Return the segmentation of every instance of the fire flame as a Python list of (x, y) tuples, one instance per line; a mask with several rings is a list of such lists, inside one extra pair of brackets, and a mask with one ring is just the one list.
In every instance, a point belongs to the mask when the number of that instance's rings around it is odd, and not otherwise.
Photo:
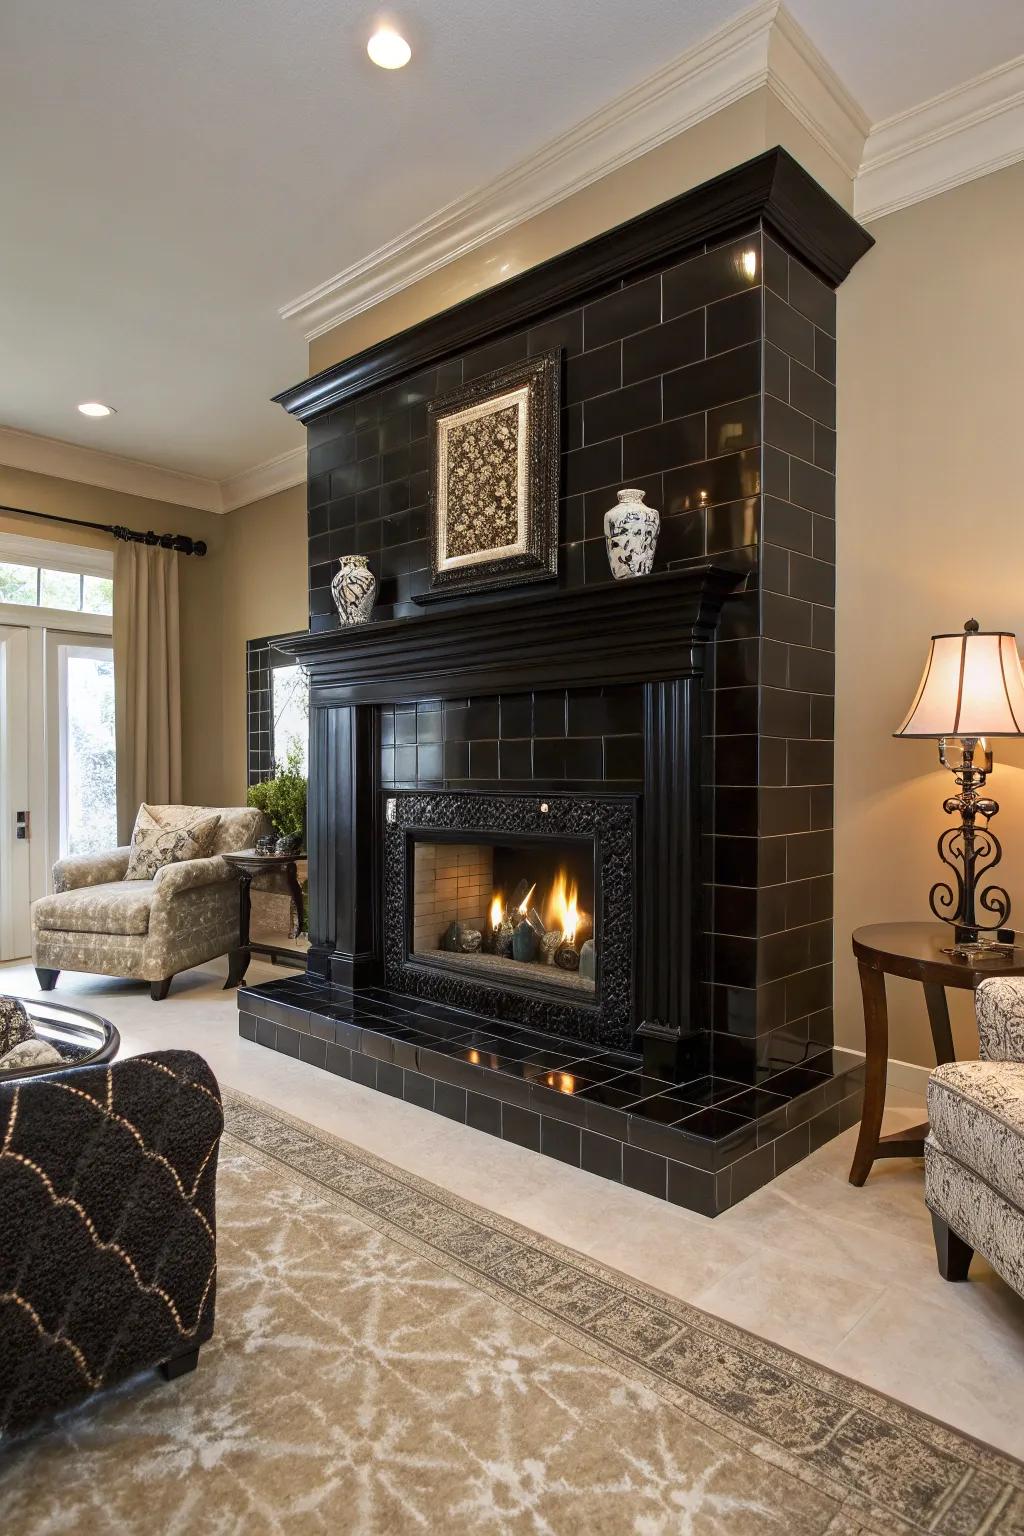
[(574, 944), (579, 925), (578, 890), (576, 882), (569, 879), (564, 869), (560, 869), (552, 887), (548, 908), (548, 919), (552, 927), (562, 929), (566, 943)]
[(504, 909), (500, 894), (497, 893), (493, 896), (490, 911), (490, 923), (493, 930), (497, 930), (501, 925), (504, 915)]
[(528, 910), (528, 904), (536, 888), (536, 883), (534, 883), (526, 894), (522, 901), (519, 905), (517, 910), (521, 914), (525, 916)]

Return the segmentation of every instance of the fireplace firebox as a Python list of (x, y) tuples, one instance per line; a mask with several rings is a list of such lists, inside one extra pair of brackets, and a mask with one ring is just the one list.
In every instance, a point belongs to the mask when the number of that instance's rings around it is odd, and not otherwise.
[(386, 984), (399, 991), (547, 1029), (562, 1036), (621, 1048), (630, 1046), (637, 1022), (635, 1000), (637, 796), (570, 794), (562, 791), (521, 796), (452, 791), (386, 795), (384, 821), (384, 955)]
[(409, 959), (450, 968), (498, 986), (539, 988), (590, 999), (597, 993), (598, 950), (595, 942), (593, 848), (589, 843), (553, 842), (510, 836), (502, 840), (450, 841), (419, 836), (413, 847), (413, 883), (409, 898), (412, 935)]

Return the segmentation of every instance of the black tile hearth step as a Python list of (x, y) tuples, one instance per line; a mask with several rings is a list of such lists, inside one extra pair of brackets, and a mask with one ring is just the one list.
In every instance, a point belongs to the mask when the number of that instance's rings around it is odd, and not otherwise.
[(717, 1215), (859, 1119), (863, 1092), (863, 1066), (841, 1070), (830, 1050), (808, 1045), (804, 1062), (729, 1076), (703, 1071), (672, 1083), (644, 1072), (640, 1055), (614, 1051), (371, 988), (357, 992), (305, 976), (238, 990), (242, 1037), (530, 1149), (708, 1215)]

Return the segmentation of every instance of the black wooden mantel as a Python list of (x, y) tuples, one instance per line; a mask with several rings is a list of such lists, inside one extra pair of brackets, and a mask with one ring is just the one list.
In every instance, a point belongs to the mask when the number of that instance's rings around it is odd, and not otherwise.
[(500, 600), (448, 608), (436, 606), (418, 616), (374, 621), (356, 626), (302, 634), (275, 641), (276, 647), (310, 669), (310, 704), (397, 703), (535, 689), (668, 680), (702, 671), (701, 646), (712, 637), (724, 599), (743, 577), (741, 572), (708, 562), (659, 574), (568, 591), (551, 588), (538, 595), (503, 595)]
[(643, 683), (645, 695), (646, 743), (642, 809), (642, 903), (645, 953), (638, 968), (637, 1020), (672, 1039), (692, 1028), (699, 891), (699, 802), (702, 676), (706, 644), (712, 639), (723, 603), (740, 578), (734, 569), (703, 563), (673, 571), (569, 592), (556, 591), (462, 608), (436, 608), (420, 616), (288, 637), (275, 644), (308, 668), (310, 679), (309, 871), (310, 971), (354, 988), (379, 982), (382, 973), (381, 862), (383, 815), (377, 704), (550, 687)]
[(703, 239), (725, 240), (761, 219), (768, 230), (834, 288), (838, 286), (875, 241), (782, 147), (777, 147), (618, 226), (387, 339), (274, 396), (275, 401), (304, 423), (341, 403), (524, 326), (537, 324), (549, 315), (613, 283), (688, 254)]

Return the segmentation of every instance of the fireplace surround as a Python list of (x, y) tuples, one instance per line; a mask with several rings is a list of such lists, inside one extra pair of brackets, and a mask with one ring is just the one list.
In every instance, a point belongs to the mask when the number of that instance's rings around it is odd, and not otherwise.
[[(247, 1038), (692, 1208), (715, 1215), (858, 1117), (861, 1077), (838, 1069), (831, 1050), (831, 820), (834, 560), (835, 288), (871, 239), (780, 149), (299, 385), (279, 399), (309, 427), (310, 632), (275, 642), (310, 672), (310, 953), (307, 977), (240, 992), (240, 1029)], [(552, 584), (422, 606), (430, 581), (425, 519), (428, 401), (507, 362), (555, 349), (563, 361), (558, 574)], [(582, 990), (581, 936), (573, 930), (566, 984), (535, 959), (496, 981), (487, 895), (517, 919), (511, 879), (554, 882), (560, 870), (516, 865), (516, 854), (549, 842), (567, 867), (582, 849), (576, 896), (594, 926), (594, 988)], [(622, 483), (640, 485), (663, 516), (654, 575), (612, 583), (599, 523)], [(340, 631), (329, 610), (332, 559), (364, 552), (382, 579), (372, 622)]]
[[(635, 1033), (634, 972), (638, 796), (498, 795), (451, 791), (387, 795), (385, 802), (383, 916), (384, 981), (390, 989), (610, 1048), (629, 1049)], [(565, 933), (566, 915), (555, 916), (559, 875), (577, 893), (585, 932), (572, 923), (571, 940), (561, 946), (572, 959), (571, 969), (557, 964), (558, 948), (545, 958), (541, 933)], [(508, 944), (514, 944), (513, 918), (537, 939), (528, 959), (500, 953), (501, 925), (490, 923), (490, 909), (496, 902), (502, 914), (511, 912)], [(453, 921), (483, 940), (470, 954), (444, 943)], [(585, 941), (594, 946), (594, 978), (580, 975), (580, 948)], [(430, 914), (421, 918), (416, 889), (429, 892)], [(465, 856), (461, 863), (444, 858), (450, 848)]]

